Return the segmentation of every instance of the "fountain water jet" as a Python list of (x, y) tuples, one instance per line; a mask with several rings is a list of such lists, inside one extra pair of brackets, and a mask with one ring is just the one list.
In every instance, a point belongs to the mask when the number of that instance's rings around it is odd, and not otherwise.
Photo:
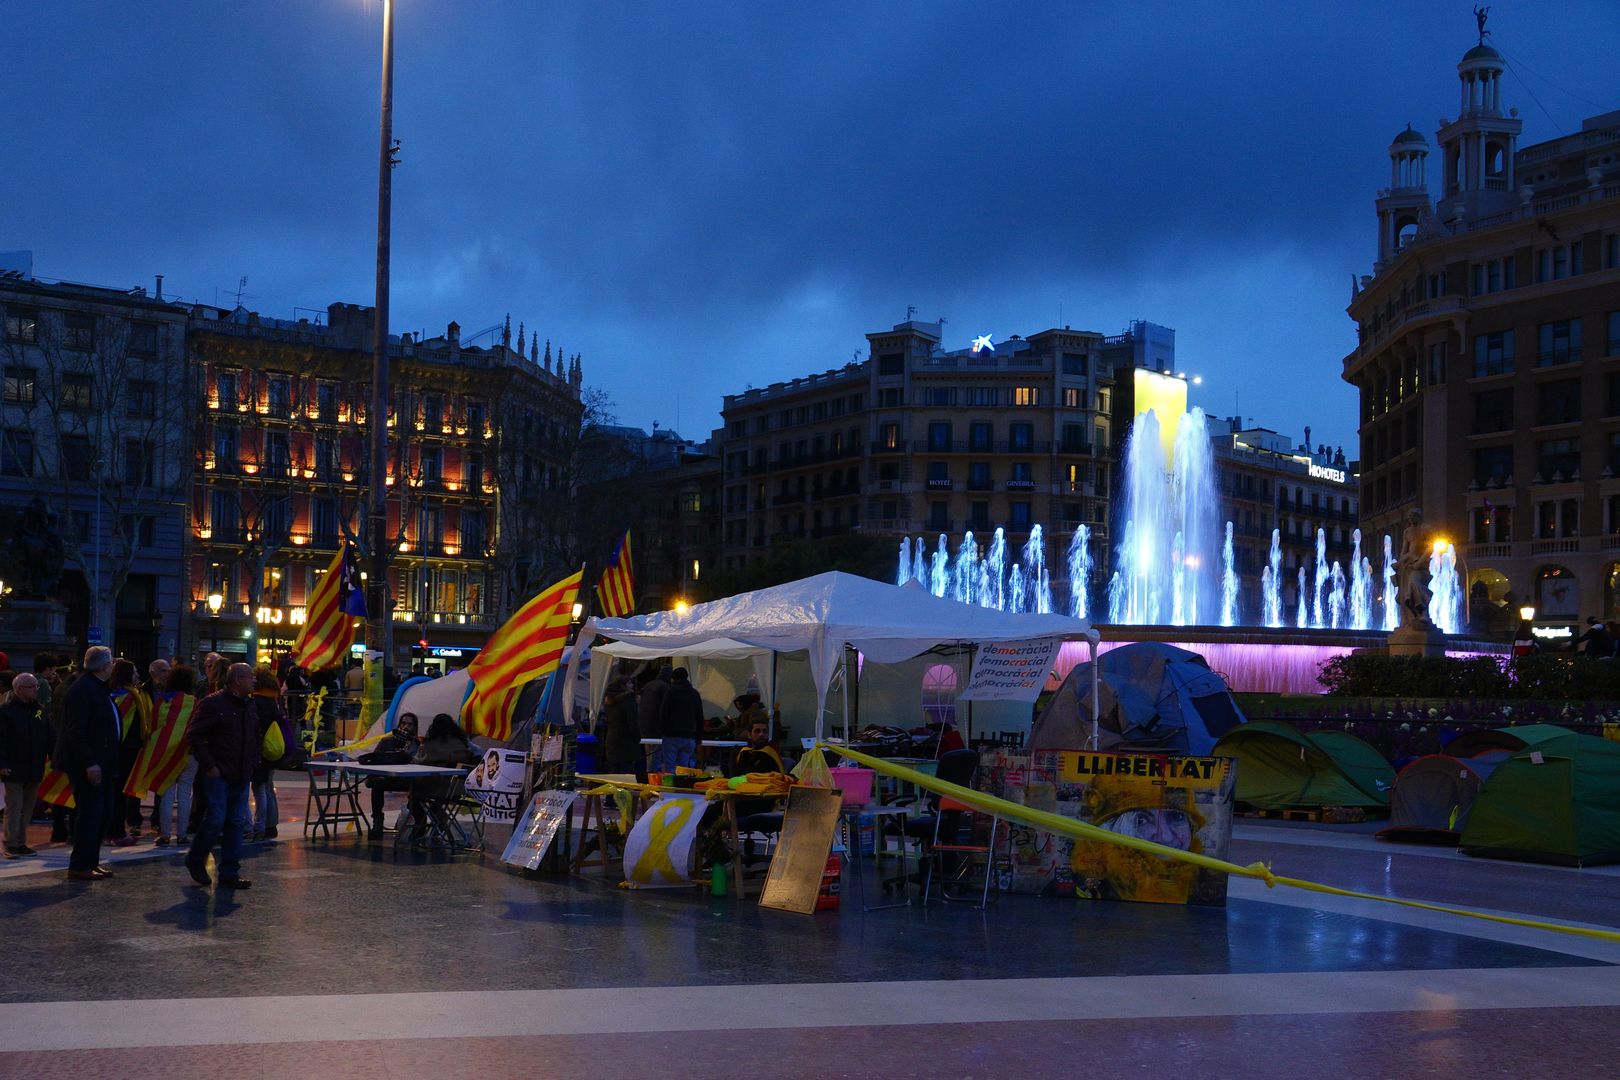
[(1236, 625), (1239, 582), (1234, 566), (1233, 529), (1232, 521), (1225, 522), (1223, 553), (1221, 625), (1230, 627)]
[(1070, 612), (1072, 617), (1084, 619), (1089, 618), (1089, 589), (1093, 564), (1090, 548), (1090, 527), (1083, 524), (1078, 527), (1071, 540), (1066, 559), (1069, 578)]

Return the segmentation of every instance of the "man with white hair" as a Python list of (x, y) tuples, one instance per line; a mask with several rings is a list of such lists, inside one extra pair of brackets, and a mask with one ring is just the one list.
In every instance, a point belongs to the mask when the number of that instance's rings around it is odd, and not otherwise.
[(38, 680), (34, 674), (25, 672), (15, 676), (9, 700), (0, 709), (0, 780), (4, 781), (6, 811), (4, 849), (5, 857), (9, 859), (37, 854), (27, 843), (27, 828), (37, 797), (50, 747), (49, 723), (38, 701)]
[(100, 847), (115, 800), (107, 789), (118, 770), (122, 722), (108, 686), (115, 661), (109, 648), (95, 645), (86, 650), (83, 663), (84, 674), (73, 683), (64, 700), (61, 728), (52, 757), (54, 765), (70, 779), (76, 806), (74, 838), (67, 875), (70, 880), (89, 881), (112, 877), (112, 871), (100, 864)]

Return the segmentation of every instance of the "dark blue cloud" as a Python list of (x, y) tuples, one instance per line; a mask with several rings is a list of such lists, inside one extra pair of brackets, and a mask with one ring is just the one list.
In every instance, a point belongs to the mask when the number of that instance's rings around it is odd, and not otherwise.
[[(1408, 121), (1427, 133), (1456, 108), (1455, 61), (1474, 39), (1469, 4), (699, 5), (399, 0), (396, 129), (405, 149), (395, 188), (395, 328), (484, 327), (510, 313), (586, 359), (587, 380), (608, 389), (627, 422), (675, 424), (695, 435), (715, 422), (721, 394), (842, 363), (913, 304), (953, 335), (1029, 333), (1061, 322), (1113, 333), (1134, 317), (1176, 326), (1185, 367), (1203, 373), (1207, 407), (1349, 445), (1355, 404), (1336, 373), (1355, 336), (1343, 313), (1350, 276), (1370, 269), (1373, 191), (1387, 182), (1387, 140)], [(306, 0), (254, 5), (7, 4), (0, 60), (8, 84), (8, 157), (0, 172), (0, 248), (33, 247), (39, 274), (125, 285), (165, 272), (170, 289), (210, 302), (248, 275), (249, 304), (277, 315), (371, 295), (380, 5), (376, 0)], [(1604, 78), (1620, 26), (1613, 3), (1494, 3), (1494, 39), (1526, 81), (1507, 84), (1535, 142), (1619, 102)]]

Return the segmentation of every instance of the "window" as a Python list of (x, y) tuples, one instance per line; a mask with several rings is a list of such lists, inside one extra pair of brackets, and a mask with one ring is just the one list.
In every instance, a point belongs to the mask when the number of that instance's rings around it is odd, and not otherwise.
[(316, 411), (317, 419), (324, 423), (335, 423), (337, 419), (338, 395), (338, 389), (335, 384), (328, 382), (319, 382), (316, 387)]
[(463, 554), (472, 557), (481, 557), (485, 553), (487, 533), (483, 513), (464, 511), (461, 517), (460, 528)]
[(268, 403), (269, 415), (279, 418), (288, 418), (291, 413), (291, 392), (290, 379), (285, 376), (278, 376), (268, 379)]
[(929, 502), (929, 512), (927, 522), (927, 528), (931, 530), (948, 531), (950, 526), (948, 511), (948, 503), (941, 500), (937, 500)]
[(1607, 313), (1606, 355), (1620, 355), (1620, 311)]
[(158, 324), (149, 322), (134, 322), (130, 324), (126, 349), (129, 355), (146, 358), (155, 357), (158, 349)]
[(38, 310), (10, 307), (6, 307), (4, 334), (6, 341), (22, 344), (38, 344)]
[(156, 383), (143, 380), (132, 380), (128, 386), (127, 415), (136, 418), (154, 418), (156, 414)]
[(311, 524), (314, 544), (327, 547), (335, 546), (338, 538), (338, 522), (336, 504), (334, 500), (327, 498), (313, 499), (311, 515)]
[(1016, 423), (1009, 425), (1009, 449), (1013, 452), (1029, 452), (1033, 450), (1033, 425), (1026, 423)]
[(234, 427), (216, 425), (214, 433), (214, 451), (217, 469), (232, 471), (239, 462), (239, 440), (238, 429)]
[(443, 411), (442, 398), (435, 394), (425, 395), (423, 402), (423, 414), (425, 427), (429, 431), (439, 431), (442, 427), (442, 415)]
[(968, 479), (967, 483), (968, 489), (978, 491), (989, 490), (991, 486), (990, 467), (987, 462), (971, 462), (968, 467)]
[(879, 444), (881, 449), (890, 450), (900, 449), (899, 425), (892, 423), (881, 425), (879, 435)]
[(971, 387), (966, 390), (966, 402), (967, 406), (992, 407), (997, 406), (999, 402), (999, 393), (997, 388), (991, 387)]
[(1537, 425), (1548, 425), (1574, 422), (1581, 419), (1581, 381), (1576, 378), (1541, 384), (1537, 390), (1538, 396)]
[(1430, 385), (1438, 385), (1446, 382), (1445, 358), (1445, 346), (1440, 343), (1434, 343), (1429, 346), (1428, 353), (1428, 379)]
[(993, 425), (987, 422), (977, 422), (970, 425), (969, 434), (969, 449), (978, 452), (991, 451), (993, 439)]
[(990, 528), (989, 501), (976, 501), (970, 504), (970, 516), (968, 524), (971, 529), (983, 531)]
[(1551, 366), (1580, 361), (1581, 325), (1579, 318), (1542, 324), (1538, 328), (1539, 341), (1538, 366)]
[(1478, 335), (1475, 340), (1474, 376), (1479, 377), (1506, 373), (1514, 371), (1514, 335), (1512, 329), (1494, 333)]
[(1513, 448), (1508, 446), (1486, 448), (1474, 452), (1474, 479), (1481, 487), (1492, 483), (1500, 485), (1513, 475)]
[(476, 492), (481, 489), (483, 481), (484, 462), (482, 453), (476, 452), (470, 452), (465, 455), (463, 461), (463, 470), (464, 484), (467, 490)]
[(924, 389), (924, 404), (928, 406), (941, 407), (954, 407), (957, 403), (957, 393), (955, 388), (943, 387), (932, 387)]
[(235, 410), (240, 402), (238, 378), (238, 373), (234, 371), (219, 371), (215, 377), (216, 393), (220, 409)]
[(1040, 406), (1040, 391), (1038, 387), (1014, 387), (1012, 391), (1011, 402), (1013, 406)]
[(1032, 519), (1031, 504), (1027, 501), (1013, 501), (1010, 506), (1010, 522), (1011, 528), (1021, 531), (1027, 531), (1030, 527)]
[(64, 326), (63, 347), (70, 350), (82, 352), (92, 352), (95, 347), (95, 316), (73, 313), (64, 315)]
[(943, 461), (930, 461), (927, 467), (927, 479), (930, 484), (949, 483), (948, 468), (948, 463)]
[(928, 428), (928, 449), (933, 452), (947, 452), (951, 449), (952, 433), (952, 425), (948, 422), (931, 422)]
[[(1472, 293), (1477, 295), (1515, 288), (1515, 263), (1512, 257), (1504, 258), (1474, 265), (1472, 269)], [(1438, 295), (1431, 283), (1431, 298)]]
[(62, 377), (61, 406), (64, 410), (75, 411), (90, 411), (94, 406), (94, 386), (92, 378), (89, 374), (77, 373), (65, 373)]
[(1085, 480), (1085, 466), (1078, 464), (1069, 464), (1065, 466), (1064, 479), (1065, 491), (1069, 493), (1082, 493)]
[(152, 486), (154, 482), (154, 465), (155, 453), (152, 443), (136, 439), (125, 439), (124, 446), (123, 479), (125, 484), (133, 487)]
[(1085, 408), (1085, 391), (1079, 388), (1067, 387), (1062, 389), (1062, 405), (1067, 408)]
[(0, 475), (19, 477), (33, 477), (34, 447), (32, 433), (21, 430), (9, 430), (0, 435)]
[(36, 402), (37, 386), (37, 374), (34, 368), (20, 366), (7, 366), (4, 371), (4, 394), (3, 399), (6, 404), (32, 405)]
[(1572, 479), (1580, 470), (1581, 439), (1576, 438), (1541, 441), (1537, 448), (1537, 471), (1544, 480), (1552, 481)]
[(1011, 467), (1010, 483), (1021, 486), (1033, 486), (1033, 472), (1031, 462), (1014, 462)]
[(1063, 353), (1062, 358), (1062, 373), (1066, 375), (1074, 375), (1083, 376), (1088, 373), (1088, 358), (1085, 354)]
[(83, 436), (64, 435), (59, 438), (60, 460), (59, 464), (61, 475), (64, 479), (83, 482), (93, 479), (94, 451), (90, 438)]
[(702, 509), (701, 492), (685, 492), (681, 497), (681, 510), (686, 513), (700, 513)]
[(900, 388), (884, 388), (878, 390), (878, 408), (899, 408), (902, 404), (902, 392)]
[(290, 475), (290, 458), (288, 436), (285, 431), (275, 431), (266, 433), (265, 455), (266, 471), (270, 477), (286, 477)]
[(888, 353), (880, 356), (878, 362), (878, 375), (883, 376), (898, 376), (904, 374), (904, 355), (900, 353)]
[[(468, 430), (475, 436), (482, 435), (485, 427), (485, 408), (482, 403), (468, 402), (466, 406), (466, 414)], [(764, 430), (763, 425), (766, 419), (761, 417), (756, 423), (760, 431)]]
[(1514, 391), (1506, 389), (1478, 393), (1474, 397), (1474, 435), (1511, 430), (1515, 427), (1514, 410)]
[(419, 458), (421, 482), (425, 485), (436, 485), (442, 480), (442, 466), (443, 452), (441, 447), (422, 447)]

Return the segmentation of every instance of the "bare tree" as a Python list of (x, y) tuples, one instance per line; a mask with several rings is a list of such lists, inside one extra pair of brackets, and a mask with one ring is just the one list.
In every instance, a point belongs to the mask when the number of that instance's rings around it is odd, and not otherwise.
[(7, 473), (31, 477), (34, 489), (58, 515), (59, 532), (67, 559), (81, 568), (90, 594), (89, 624), (101, 627), (110, 645), (115, 601), (126, 584), (143, 533), (149, 535), (154, 515), (177, 512), (185, 497), (190, 395), (181, 326), (175, 323), (135, 320), (86, 304), (75, 310), (48, 310), (31, 316), (29, 326), (9, 327), (0, 348), (6, 370), (4, 446)]

